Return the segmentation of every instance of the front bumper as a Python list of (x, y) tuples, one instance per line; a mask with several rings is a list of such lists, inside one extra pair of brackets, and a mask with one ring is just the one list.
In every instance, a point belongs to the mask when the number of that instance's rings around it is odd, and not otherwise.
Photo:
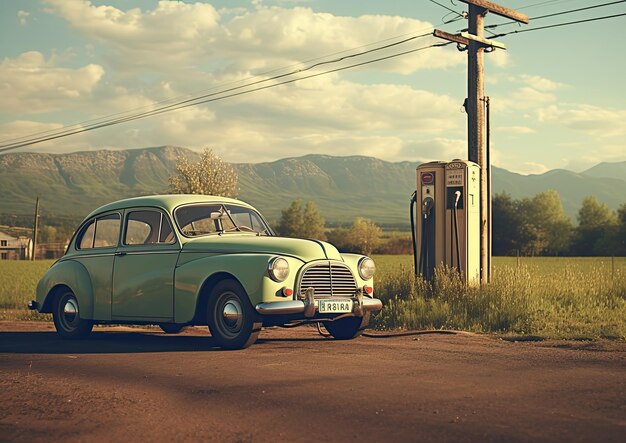
[[(258, 313), (264, 315), (279, 315), (298, 314), (303, 313), (305, 318), (311, 318), (315, 316), (318, 311), (318, 301), (314, 297), (314, 288), (310, 288), (306, 291), (304, 300), (294, 300), (274, 302), (269, 302), (257, 304), (255, 308)], [(369, 297), (363, 295), (362, 291), (358, 291), (354, 296), (349, 298), (353, 301), (353, 311), (347, 315), (362, 317), (365, 312), (379, 312), (382, 308), (382, 301), (378, 299)]]

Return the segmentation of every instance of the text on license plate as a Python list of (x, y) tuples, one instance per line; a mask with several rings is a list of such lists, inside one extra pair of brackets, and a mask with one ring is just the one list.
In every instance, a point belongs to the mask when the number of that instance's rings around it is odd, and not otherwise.
[(318, 300), (318, 312), (323, 313), (347, 313), (352, 312), (353, 302), (352, 300), (338, 300)]

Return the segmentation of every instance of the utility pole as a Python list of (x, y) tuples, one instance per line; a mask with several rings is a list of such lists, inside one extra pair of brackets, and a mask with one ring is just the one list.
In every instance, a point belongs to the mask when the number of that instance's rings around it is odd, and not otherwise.
[(484, 78), (484, 57), (485, 47), (492, 51), (496, 48), (507, 49), (504, 45), (484, 38), (484, 17), (488, 12), (523, 23), (528, 23), (528, 16), (485, 0), (459, 0), (469, 5), (468, 18), (468, 31), (456, 35), (437, 30), (433, 31), (433, 35), (465, 46), (468, 52), (468, 74), (467, 78), (468, 94), (465, 107), (468, 117), (468, 159), (478, 164), (481, 168), (480, 181), (480, 272), (480, 283), (487, 283), (491, 277), (489, 271), (491, 259), (490, 243), (492, 238), (489, 210), (491, 198), (490, 191), (488, 184), (490, 166), (487, 156), (486, 144)]
[(36, 201), (35, 212), (35, 216), (33, 234), (33, 248), (31, 258), (32, 261), (36, 260), (35, 259), (37, 247), (38, 230), (39, 226), (39, 197), (37, 197)]

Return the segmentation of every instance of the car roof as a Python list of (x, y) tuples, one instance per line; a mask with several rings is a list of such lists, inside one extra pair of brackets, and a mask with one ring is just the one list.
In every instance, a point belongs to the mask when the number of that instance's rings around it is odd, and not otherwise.
[(143, 196), (125, 199), (109, 203), (98, 208), (91, 212), (86, 218), (105, 212), (135, 207), (158, 207), (170, 212), (180, 205), (198, 203), (230, 203), (255, 209), (251, 205), (239, 200), (225, 197), (194, 194), (171, 194), (167, 195), (159, 195)]

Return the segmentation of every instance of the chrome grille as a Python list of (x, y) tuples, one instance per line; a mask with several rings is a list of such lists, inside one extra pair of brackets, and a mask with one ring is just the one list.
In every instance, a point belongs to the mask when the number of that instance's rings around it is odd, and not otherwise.
[(301, 298), (309, 287), (313, 287), (315, 291), (315, 298), (329, 298), (333, 296), (345, 297), (349, 297), (355, 294), (357, 287), (354, 277), (350, 269), (345, 265), (341, 263), (331, 262), (322, 262), (307, 268), (304, 272), (301, 277), (299, 288), (299, 294)]

